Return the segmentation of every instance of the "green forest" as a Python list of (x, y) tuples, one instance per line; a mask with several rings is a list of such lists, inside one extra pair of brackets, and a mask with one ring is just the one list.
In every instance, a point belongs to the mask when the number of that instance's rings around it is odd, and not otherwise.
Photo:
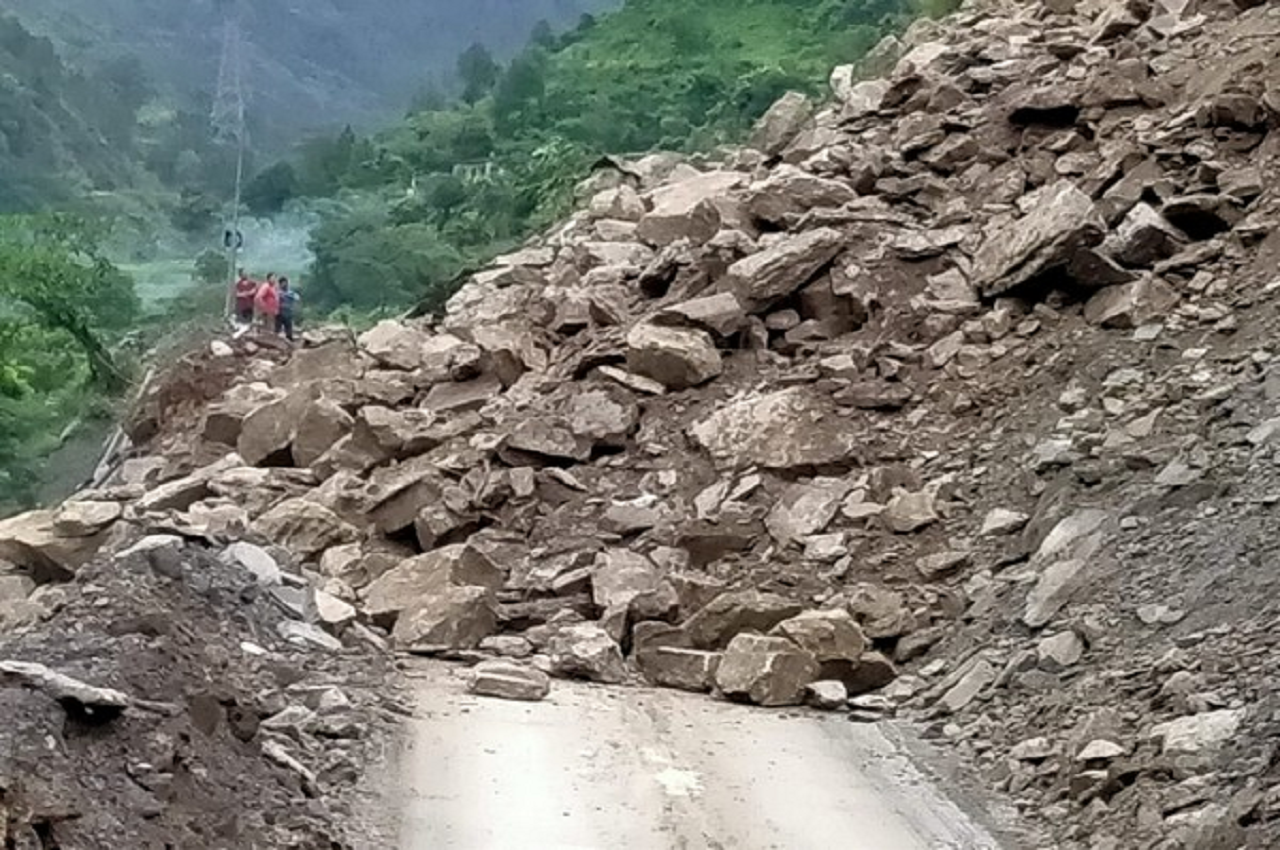
[[(343, 125), (274, 151), (257, 128), (272, 121), (269, 110), (254, 107), (244, 204), (249, 244), (295, 229), (306, 244), (281, 270), (301, 279), (309, 317), (365, 318), (419, 304), (438, 309), (461, 273), (508, 249), (566, 212), (587, 166), (602, 154), (636, 154), (655, 149), (695, 152), (740, 140), (756, 119), (788, 89), (821, 96), (832, 66), (856, 61), (882, 38), (922, 14), (947, 10), (915, 0), (631, 0), (615, 11), (534, 25), (524, 48), (504, 56), (480, 43), (458, 42), (451, 74), (422, 74), (407, 110), (374, 132)], [(216, 324), (225, 265), (216, 245), (229, 205), (234, 151), (212, 140), (208, 94), (161, 86), (136, 54), (84, 49), (85, 42), (37, 35), (16, 18), (0, 16), (0, 514), (38, 501), (47, 456), (80, 424), (110, 415), (134, 377), (138, 352), (162, 334), (196, 320)], [(574, 13), (613, 5), (604, 1), (569, 5)]]

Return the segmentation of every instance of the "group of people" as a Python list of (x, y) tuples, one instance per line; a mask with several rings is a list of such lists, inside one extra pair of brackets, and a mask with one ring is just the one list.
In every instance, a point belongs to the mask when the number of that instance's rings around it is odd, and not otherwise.
[(292, 288), (287, 277), (282, 276), (277, 280), (276, 273), (269, 273), (264, 281), (258, 282), (248, 276), (245, 270), (240, 269), (235, 287), (236, 314), (239, 321), (246, 325), (255, 324), (278, 335), (282, 334), (290, 341), (294, 341), (294, 322), (297, 306), (302, 297)]

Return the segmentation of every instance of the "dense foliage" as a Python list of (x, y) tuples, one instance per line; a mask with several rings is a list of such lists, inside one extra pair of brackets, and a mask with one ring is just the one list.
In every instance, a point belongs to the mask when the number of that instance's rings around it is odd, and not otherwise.
[(276, 164), (256, 176), (248, 194), (259, 213), (280, 209), (296, 198), (337, 197), (342, 205), (313, 236), (316, 260), (309, 284), (312, 303), (370, 309), (422, 297), (430, 309), (440, 305), (461, 270), (507, 248), (564, 212), (585, 166), (603, 153), (638, 153), (657, 148), (693, 151), (736, 140), (788, 89), (820, 94), (833, 65), (856, 61), (887, 33), (899, 28), (921, 11), (914, 0), (631, 0), (619, 11), (596, 18), (587, 16), (575, 30), (559, 36), (542, 26), (523, 52), (504, 65), (479, 44), (458, 56), (456, 92), (427, 91), (401, 123), (370, 139), (350, 131), (306, 142), (289, 162)]
[(56, 446), (67, 423), (92, 414), (99, 396), (120, 391), (127, 381), (126, 371), (112, 351), (114, 341), (137, 322), (139, 305), (130, 280), (102, 255), (95, 232), (84, 223), (62, 216), (15, 217), (0, 217), (0, 510), (31, 502), (40, 483), (36, 462)]

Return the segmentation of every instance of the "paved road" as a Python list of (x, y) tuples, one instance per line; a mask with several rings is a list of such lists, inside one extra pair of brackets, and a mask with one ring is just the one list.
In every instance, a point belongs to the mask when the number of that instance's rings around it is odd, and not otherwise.
[(403, 764), (404, 813), (399, 850), (927, 850), (989, 850), (998, 844), (934, 789), (874, 726), (855, 724), (841, 717), (748, 708), (672, 691), (621, 689), (557, 682), (546, 702), (525, 704), (466, 696), (454, 671), (432, 665), (420, 680), (420, 711)]

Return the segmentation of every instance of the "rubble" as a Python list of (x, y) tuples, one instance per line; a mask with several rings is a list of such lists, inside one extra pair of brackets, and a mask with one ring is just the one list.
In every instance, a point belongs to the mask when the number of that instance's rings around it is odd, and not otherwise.
[[(1276, 91), (1262, 71), (1280, 62), (1271, 3), (1247, 10), (1135, 4), (969, 5), (947, 22), (922, 24), (832, 77), (829, 108), (790, 94), (763, 118), (749, 149), (639, 169), (632, 185), (585, 192), (588, 209), (466, 280), (438, 319), (384, 321), (350, 345), (302, 348), (283, 364), (260, 359), (186, 426), (159, 427), (137, 450), (160, 459), (62, 507), (0, 522), (0, 635), (56, 618), (57, 596), (101, 547), (161, 575), (179, 573), (189, 533), (223, 548), (241, 581), (274, 605), (289, 651), (322, 653), (390, 637), (396, 650), (529, 661), (476, 668), (477, 693), (546, 695), (536, 670), (609, 684), (646, 681), (763, 705), (815, 705), (870, 723), (892, 715), (923, 721), (1042, 833), (1025, 844), (1068, 848), (1200, 846), (1184, 836), (1210, 800), (1232, 809), (1233, 845), (1273, 846), (1278, 775), (1255, 745), (1271, 738), (1275, 638), (1272, 514), (1280, 488), (1273, 455), (1278, 381)], [(291, 746), (272, 757), (295, 776), (324, 775)], [(124, 557), (114, 538), (171, 534)], [(1194, 785), (1205, 800), (1164, 808)]]

